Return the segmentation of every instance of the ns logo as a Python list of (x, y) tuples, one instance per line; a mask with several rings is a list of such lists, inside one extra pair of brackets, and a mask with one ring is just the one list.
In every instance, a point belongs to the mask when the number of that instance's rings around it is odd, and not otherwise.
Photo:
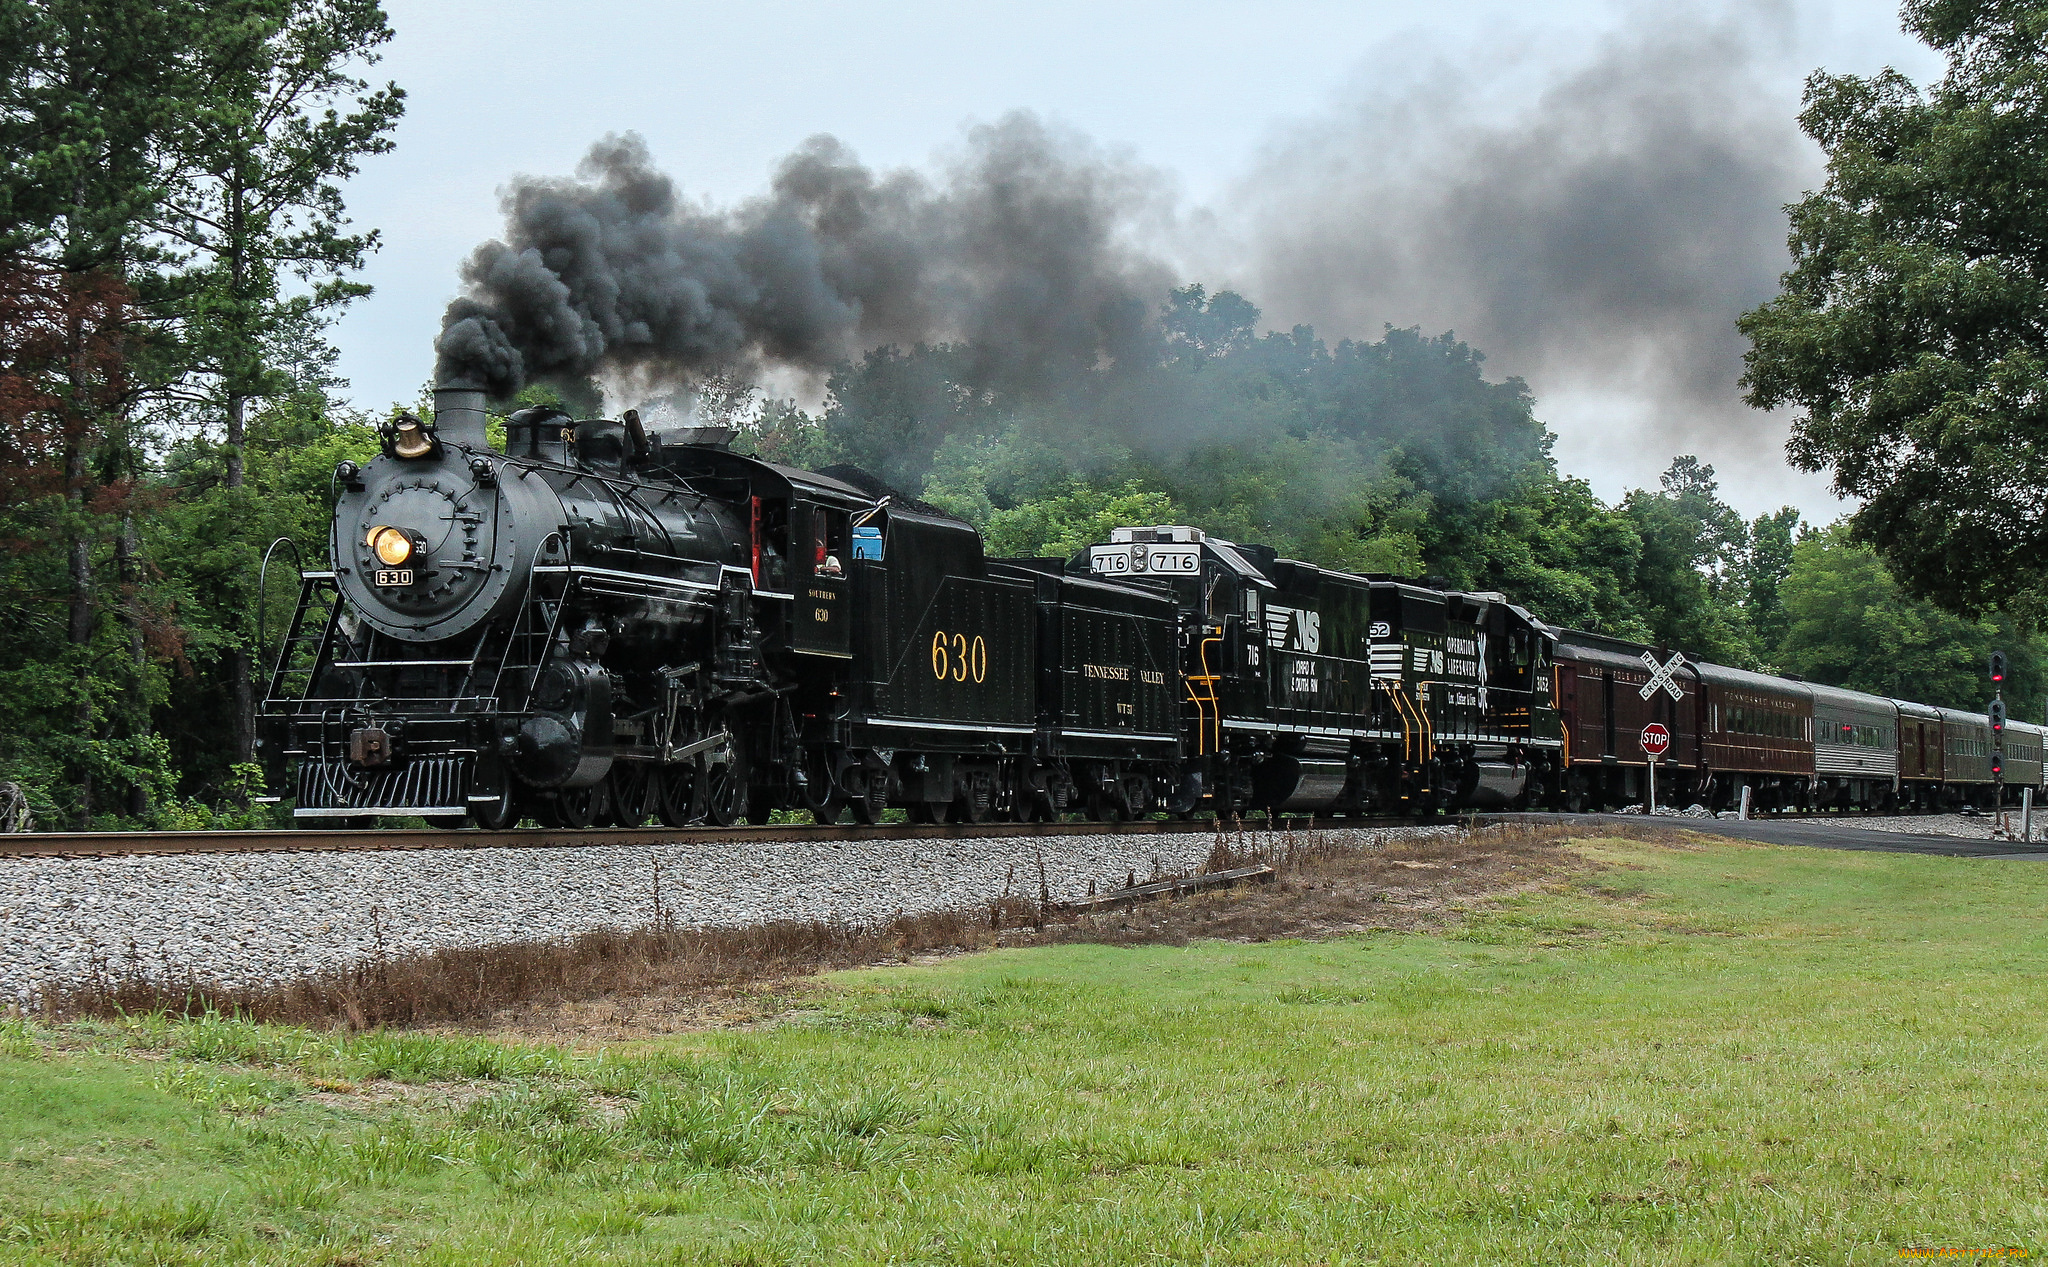
[(1320, 612), (1268, 605), (1265, 610), (1265, 619), (1268, 642), (1275, 649), (1318, 653), (1320, 646)]

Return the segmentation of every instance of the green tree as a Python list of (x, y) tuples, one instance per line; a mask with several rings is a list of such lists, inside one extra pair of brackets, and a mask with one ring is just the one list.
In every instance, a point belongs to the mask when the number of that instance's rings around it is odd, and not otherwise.
[(1169, 497), (1133, 481), (1112, 490), (1080, 486), (992, 514), (985, 531), (988, 553), (995, 557), (1048, 557), (1065, 558), (1091, 544), (1108, 541), (1111, 528), (1122, 526), (1181, 522), (1180, 513)]
[(1787, 626), (1780, 589), (1791, 569), (1795, 536), (1801, 525), (1799, 511), (1792, 507), (1782, 507), (1779, 511), (1758, 517), (1748, 525), (1746, 543), (1732, 571), (1737, 592), (1760, 648), (1774, 649), (1782, 643)]
[(1210, 296), (1199, 283), (1171, 290), (1161, 318), (1162, 331), (1173, 354), (1180, 359), (1197, 362), (1244, 351), (1254, 344), (1260, 313), (1258, 308), (1236, 292), (1222, 291)]
[[(208, 7), (208, 23), (194, 46), (192, 74), (206, 88), (196, 107), (178, 118), (165, 141), (178, 158), (177, 181), (152, 214), (152, 225), (184, 252), (189, 265), (178, 279), (176, 314), (189, 370), (182, 396), (202, 422), (219, 422), (224, 443), (218, 499), (222, 523), (255, 528), (267, 518), (243, 493), (247, 415), (251, 402), (280, 396), (308, 385), (290, 367), (321, 341), (321, 328), (337, 309), (370, 289), (346, 278), (376, 246), (376, 232), (347, 233), (340, 183), (357, 171), (361, 158), (388, 150), (404, 97), (394, 84), (373, 91), (353, 70), (374, 61), (392, 33), (375, 0), (237, 0)], [(233, 749), (237, 763), (253, 758), (255, 704), (247, 624), (228, 644), (224, 669), (235, 698)], [(201, 599), (213, 611), (244, 612), (264, 540), (243, 531), (232, 538), (241, 567), (207, 570), (212, 587)], [(288, 292), (288, 277), (305, 288)]]
[[(131, 809), (141, 806), (150, 780), (116, 750), (140, 751), (149, 701), (142, 562), (135, 554), (133, 494), (141, 449), (134, 431), (136, 401), (168, 376), (151, 335), (163, 260), (143, 224), (169, 185), (163, 127), (187, 105), (186, 54), (201, 11), (194, 3), (123, 0), (0, 0), (0, 282), (7, 402), (0, 410), (12, 453), (43, 465), (18, 483), (34, 490), (27, 503), (8, 506), (27, 589), (12, 592), (8, 618), (33, 628), (46, 618), (51, 584), (61, 575), (65, 610), (61, 641), (30, 637), (10, 647), (0, 673), (15, 676), (19, 692), (7, 702), (18, 743), (43, 744), (42, 755), (17, 757), (28, 765), (63, 771), (69, 818), (89, 824), (106, 784), (126, 784)], [(122, 614), (126, 630), (109, 629), (100, 618), (109, 606)], [(98, 556), (111, 545), (115, 566), (110, 576)]]
[(1828, 155), (1825, 186), (1790, 208), (1792, 264), (1779, 296), (1740, 320), (1752, 344), (1745, 381), (1752, 405), (1798, 409), (1789, 453), (1806, 470), (1833, 469), (1836, 490), (1864, 502), (1851, 521), (1857, 537), (1873, 544), (1907, 590), (1964, 611), (2005, 603), (2037, 616), (2047, 610), (2048, 499), (2048, 392), (2048, 205), (2048, 25), (2039, 6), (2006, 0), (1908, 0), (1903, 11), (1906, 28), (1948, 59), (1944, 77), (1925, 90), (1891, 69), (1869, 77), (1816, 73), (1808, 82), (1801, 124)]
[(1633, 580), (1634, 599), (1653, 640), (1714, 661), (1747, 668), (1759, 666), (1760, 650), (1740, 604), (1739, 589), (1730, 576), (1747, 548), (1747, 528), (1740, 516), (1719, 499), (1714, 468), (1689, 455), (1676, 458), (1661, 478), (1661, 491), (1636, 490), (1623, 499), (1620, 509), (1636, 529), (1641, 541), (1641, 553)]
[[(244, 449), (246, 485), (233, 491), (218, 486), (226, 455), (218, 446), (191, 439), (168, 454), (165, 475), (170, 485), (207, 487), (204, 495), (173, 498), (143, 524), (143, 545), (172, 581), (181, 599), (181, 659), (187, 668), (173, 677), (155, 716), (155, 728), (180, 755), (179, 788), (184, 797), (229, 808), (240, 790), (241, 755), (218, 738), (235, 732), (244, 704), (234, 691), (230, 666), (244, 655), (261, 671), (274, 656), (299, 595), (295, 561), (317, 568), (326, 563), (333, 469), (344, 458), (367, 464), (380, 450), (369, 421), (335, 409), (316, 386), (266, 401), (251, 413)], [(261, 547), (281, 537), (294, 541), (299, 553), (280, 551), (259, 588)]]
[(1643, 538), (1628, 515), (1602, 504), (1585, 481), (1534, 469), (1501, 496), (1481, 503), (1470, 512), (1476, 526), (1451, 550), (1440, 542), (1425, 569), (1466, 588), (1500, 591), (1546, 620), (1562, 626), (1598, 631), (1617, 637), (1646, 640), (1652, 636), (1639, 602), (1634, 580), (1643, 554)]
[(2048, 645), (2037, 635), (2023, 634), (2006, 615), (1967, 619), (1907, 593), (1871, 547), (1857, 542), (1844, 524), (1806, 535), (1793, 546), (1791, 568), (1781, 588), (1787, 627), (1777, 653), (1784, 669), (1823, 683), (1959, 709), (1980, 709), (1989, 700), (1985, 660), (1993, 648), (2007, 650), (2012, 668), (2005, 692), (2014, 718), (2039, 719), (2048, 675)]

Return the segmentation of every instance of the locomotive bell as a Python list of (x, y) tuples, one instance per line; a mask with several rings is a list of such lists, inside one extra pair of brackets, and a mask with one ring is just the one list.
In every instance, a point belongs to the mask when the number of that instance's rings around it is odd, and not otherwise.
[(403, 414), (396, 420), (394, 428), (393, 450), (398, 458), (415, 459), (432, 456), (437, 448), (433, 431), (425, 426), (421, 420), (409, 414)]

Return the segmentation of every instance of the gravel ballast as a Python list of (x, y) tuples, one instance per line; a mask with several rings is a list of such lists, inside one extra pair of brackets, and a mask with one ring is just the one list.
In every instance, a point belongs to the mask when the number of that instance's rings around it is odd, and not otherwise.
[[(2005, 823), (2002, 829), (1998, 816), (1989, 812), (1974, 816), (1951, 813), (1904, 816), (1869, 816), (1845, 815), (1818, 820), (1841, 826), (1896, 833), (1985, 840), (2018, 840), (2022, 826), (2022, 814), (2017, 808), (2004, 811)], [(2032, 828), (2034, 840), (2039, 843), (2048, 832), (2048, 807), (2036, 806)]]
[[(168, 855), (97, 859), (0, 859), (0, 1000), (28, 1001), (40, 987), (84, 979), (97, 959), (114, 971), (235, 986), (286, 980), (382, 954), (395, 957), (438, 949), (566, 938), (601, 928), (628, 929), (654, 921), (657, 873), (662, 911), (686, 925), (740, 927), (781, 920), (874, 924), (901, 914), (979, 907), (1005, 894), (1037, 897), (1041, 856), (1046, 887), (1055, 900), (1120, 886), (1129, 875), (1186, 874), (1209, 856), (1212, 832), (1019, 838), (761, 843), (698, 841), (666, 845), (377, 852)], [(1439, 828), (1329, 831), (1328, 839), (1361, 845)]]

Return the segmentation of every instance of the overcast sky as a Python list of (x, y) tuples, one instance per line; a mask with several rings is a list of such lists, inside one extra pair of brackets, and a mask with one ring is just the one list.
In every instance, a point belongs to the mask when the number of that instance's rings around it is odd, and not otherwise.
[(864, 3), (392, 0), (395, 41), (376, 73), (410, 94), (394, 153), (370, 160), (347, 194), (355, 221), (381, 230), (384, 245), (363, 276), (376, 288), (335, 330), (352, 399), (367, 409), (413, 398), (432, 371), (432, 340), (466, 254), (501, 227), (497, 191), (514, 174), (567, 175), (599, 136), (633, 130), (688, 194), (722, 207), (761, 192), (776, 161), (813, 134), (832, 133), (874, 168), (928, 168), (959, 147), (965, 128), (1026, 108), (1156, 172), (1162, 207), (1147, 244), (1190, 280), (1242, 289), (1277, 327), (1310, 320), (1324, 337), (1377, 336), (1384, 323), (1454, 330), (1488, 352), (1490, 373), (1528, 377), (1563, 466), (1608, 498), (1653, 480), (1675, 452), (1695, 451), (1722, 470), (1725, 495), (1750, 514), (1790, 501), (1823, 520), (1837, 512), (1823, 479), (1791, 472), (1781, 456), (1786, 419), (1750, 416), (1736, 401), (1740, 346), (1726, 326), (1783, 265), (1781, 203), (1816, 182), (1818, 157), (1793, 123), (1801, 81), (1815, 68), (1864, 73), (1889, 63), (1924, 79), (1933, 59), (1899, 32), (1893, 6), (1860, 0), (1691, 6), (1439, 0), (1428, 5), (1267, 0), (1266, 4), (1042, 0), (1030, 4)]

